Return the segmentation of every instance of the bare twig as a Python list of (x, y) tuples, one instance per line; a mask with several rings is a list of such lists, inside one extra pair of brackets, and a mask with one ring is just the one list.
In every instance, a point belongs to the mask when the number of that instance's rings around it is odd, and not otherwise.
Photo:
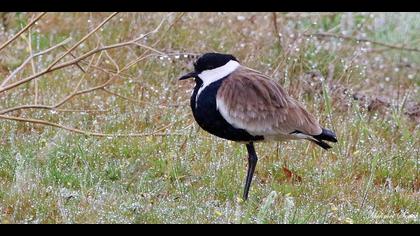
[(135, 103), (150, 105), (157, 107), (162, 108), (176, 107), (187, 106), (187, 103), (183, 104), (172, 104), (166, 105), (150, 103), (151, 102), (146, 102), (130, 98), (117, 93), (109, 90), (110, 89), (104, 88), (102, 90), (109, 94), (120, 98), (124, 100), (126, 100), (130, 102)]
[(113, 109), (98, 110), (94, 109), (86, 109), (88, 110), (84, 109), (83, 110), (79, 109), (55, 109), (54, 111), (58, 112), (69, 113), (104, 113), (109, 112)]
[(291, 19), (311, 18), (313, 17), (316, 18), (325, 17), (329, 17), (337, 15), (337, 13), (333, 12), (317, 12), (315, 13), (289, 13), (282, 15), (286, 18)]
[(155, 52), (161, 55), (166, 55), (166, 53), (165, 53), (153, 48), (154, 47), (150, 47), (146, 45), (136, 42), (134, 42), (134, 44), (140, 47), (142, 47)]
[(399, 45), (394, 45), (376, 41), (363, 38), (360, 38), (342, 35), (335, 34), (329, 33), (308, 33), (310, 34), (305, 33), (304, 36), (309, 37), (313, 36), (318, 37), (324, 37), (337, 38), (354, 41), (364, 42), (368, 42), (375, 45), (386, 47), (392, 49), (410, 51), (416, 52), (420, 52), (420, 48), (410, 48)]
[(86, 35), (68, 50), (62, 55), (59, 57), (52, 63), (48, 66), (46, 70), (48, 71), (49, 70), (53, 67), (62, 59), (76, 48), (85, 41), (93, 34), (97, 31), (104, 25), (109, 21), (115, 16), (119, 13), (118, 12), (114, 12), (103, 21), (94, 29)]
[[(67, 50), (45, 69), (38, 72), (33, 71), (33, 74), (16, 82), (9, 84), (8, 83), (17, 73), (23, 69), (26, 64), (30, 62), (36, 57), (46, 53), (57, 47), (64, 45), (64, 42), (49, 49), (35, 54), (30, 50), (31, 54), (19, 68), (17, 69), (3, 82), (4, 86), (0, 87), (0, 94), (36, 79), (43, 75), (69, 66), (76, 65), (83, 71), (86, 72), (91, 68), (98, 69), (108, 74), (109, 78), (102, 84), (89, 88), (83, 90), (79, 90), (83, 80), (90, 73), (84, 73), (72, 92), (54, 105), (41, 105), (36, 102), (31, 105), (23, 105), (10, 108), (0, 111), (0, 119), (11, 120), (21, 122), (37, 124), (59, 128), (69, 131), (90, 136), (107, 137), (124, 137), (159, 136), (174, 135), (166, 133), (159, 133), (161, 130), (166, 129), (174, 124), (169, 124), (158, 130), (148, 134), (108, 134), (85, 131), (51, 122), (45, 120), (41, 120), (5, 115), (14, 111), (29, 109), (36, 109), (51, 110), (59, 112), (87, 112), (90, 110), (72, 110), (58, 109), (73, 98), (80, 95), (90, 93), (99, 90), (105, 91), (110, 94), (129, 100), (121, 95), (112, 92), (106, 88), (108, 86), (119, 77), (121, 77), (121, 73), (127, 70), (137, 63), (151, 56), (159, 56), (167, 54), (156, 49), (154, 47), (163, 37), (163, 35), (150, 46), (137, 42), (148, 35), (158, 32), (164, 23), (171, 14), (167, 15), (158, 25), (155, 29), (130, 41), (104, 46), (99, 42), (97, 47), (80, 56), (76, 57), (72, 52), (81, 42), (85, 41), (88, 37), (94, 33), (104, 24), (112, 18), (117, 13), (114, 13), (105, 20), (97, 27), (80, 40), (80, 41)], [(141, 47), (145, 49), (141, 56), (126, 64), (121, 70), (116, 62), (107, 52), (107, 50), (114, 49), (128, 46), (134, 46)], [(99, 62), (102, 54), (106, 55), (112, 62), (115, 66), (116, 72), (110, 71), (99, 66)], [(92, 57), (86, 70), (80, 67), (79, 63), (87, 63), (83, 60)], [(70, 55), (74, 59), (65, 62), (59, 63), (66, 55)], [(99, 54), (96, 66), (93, 62), (96, 54)], [(168, 27), (171, 28), (180, 17), (179, 17)], [(103, 112), (96, 110), (92, 110), (92, 112)]]
[[(20, 110), (31, 109), (38, 109), (51, 110), (55, 110), (74, 97), (77, 96), (77, 93), (80, 87), (82, 82), (87, 74), (84, 74), (75, 87), (75, 88), (71, 94), (67, 96), (62, 100), (54, 105), (50, 106), (44, 105), (38, 105), (37, 103), (30, 105), (26, 105), (18, 106), (7, 109), (0, 111), (1, 116), (2, 115), (16, 111)], [(93, 56), (92, 58), (88, 65), (88, 69), (92, 65), (94, 58)]]
[[(92, 58), (87, 68), (94, 67), (109, 74), (110, 74), (110, 78), (104, 83), (94, 87), (89, 88), (84, 90), (78, 91), (80, 87), (82, 81), (86, 75), (85, 73), (76, 86), (72, 93), (67, 96), (59, 102), (52, 106), (32, 104), (33, 105), (26, 105), (18, 106), (10, 108), (0, 111), (0, 114), (4, 115), (19, 110), (34, 109), (55, 110), (63, 105), (75, 97), (81, 95), (86, 94), (98, 90), (103, 90), (110, 84), (119, 76), (122, 71), (127, 69), (135, 63), (131, 62), (129, 63), (121, 71), (116, 73), (108, 71), (99, 67), (93, 66), (92, 63), (94, 58)], [(145, 56), (140, 60), (138, 59), (134, 60), (136, 63), (147, 58), (151, 54)]]
[[(110, 20), (118, 13), (113, 13), (103, 21), (93, 30), (86, 35), (62, 55), (52, 62), (47, 68), (40, 72), (12, 84), (8, 86), (4, 86), (8, 79), (4, 82), (3, 83), (0, 89), (0, 93), (6, 91), (33, 80), (45, 74), (53, 71), (59, 69), (63, 68), (63, 67), (62, 65), (56, 65), (59, 61), (69, 54), (77, 47), (86, 40), (94, 33)], [(65, 66), (64, 67), (68, 67), (67, 66), (77, 64), (80, 60), (84, 59), (89, 56), (101, 51), (110, 49), (111, 48), (105, 47), (101, 49), (92, 50), (89, 55), (88, 53), (85, 57), (82, 56), (71, 61), (71, 63)], [(31, 57), (28, 57), (28, 63), (31, 59)], [(134, 42), (130, 42), (131, 45)], [(23, 68), (21, 65), (20, 69)], [(125, 46), (127, 45), (122, 45)]]
[(26, 105), (18, 106), (11, 108), (0, 111), (0, 115), (2, 115), (16, 111), (20, 110), (29, 109), (37, 109), (52, 110), (54, 106), (40, 105), (32, 104), (34, 105)]
[(46, 12), (42, 12), (34, 19), (11, 38), (5, 42), (5, 43), (0, 46), (0, 51), (6, 47), (15, 40), (22, 34), (26, 31), (40, 19), (46, 14)]
[[(149, 35), (152, 34), (156, 33), (161, 28), (163, 24), (171, 14), (171, 13), (162, 19), (162, 20), (155, 29), (143, 35), (132, 41), (136, 42)], [(147, 54), (148, 50), (145, 50), (138, 58), (131, 63), (127, 64), (121, 71), (121, 72), (126, 70), (132, 66), (136, 64), (145, 57), (147, 57), (146, 52)], [(182, 17), (184, 13), (182, 13), (169, 27), (165, 33), (168, 32), (171, 27)], [(153, 43), (151, 47), (153, 47), (157, 45), (161, 40), (164, 36), (166, 34), (163, 34), (160, 38)]]
[[(103, 51), (132, 45), (145, 46), (141, 44), (137, 44), (137, 42), (152, 32), (156, 32), (160, 28), (162, 24), (167, 18), (166, 16), (163, 21), (159, 24), (157, 28), (150, 32), (146, 34), (129, 41), (110, 45), (108, 46), (100, 47), (92, 50), (74, 59), (51, 67), (55, 63), (53, 63), (47, 68), (39, 72), (28, 77), (6, 86), (0, 88), (0, 94), (4, 92), (12, 89), (33, 80), (41, 76), (54, 71), (70, 66), (74, 65), (79, 62), (95, 54)], [(120, 70), (123, 71), (127, 69), (127, 65), (126, 67)], [(145, 49), (149, 50), (152, 48), (149, 46)], [(66, 52), (68, 53), (73, 49), (70, 49)], [(156, 48), (155, 51), (159, 51)], [(58, 59), (54, 61), (59, 61)], [(63, 56), (59, 57), (62, 58)]]
[[(51, 109), (55, 109), (54, 110), (58, 108), (77, 95), (76, 95), (81, 85), (83, 80), (84, 80), (87, 75), (86, 72), (80, 79), (76, 86), (75, 87), (72, 93), (64, 98), (64, 99), (57, 103), (53, 106), (52, 105)], [(91, 67), (93, 63), (94, 59), (94, 57), (93, 56), (88, 64), (87, 69), (88, 72)]]
[[(76, 65), (83, 73), (87, 73), (86, 72), (83, 68), (83, 67), (78, 64), (80, 63), (76, 63)], [(71, 53), (69, 53), (72, 58), (76, 59), (77, 58), (74, 54), (70, 52)], [(64, 46), (66, 45), (62, 45), (63, 48), (67, 51), (69, 50)]]
[(159, 128), (157, 132), (145, 133), (122, 134), (110, 134), (95, 132), (86, 131), (54, 123), (42, 120), (25, 118), (10, 116), (0, 115), (0, 119), (8, 120), (27, 123), (37, 124), (63, 129), (71, 132), (88, 136), (103, 137), (134, 137), (157, 136), (182, 136), (185, 134), (177, 133), (160, 133), (160, 129)]
[(34, 54), (29, 56), (21, 65), (17, 68), (4, 80), (0, 86), (0, 88), (4, 87), (16, 74), (20, 71), (33, 59), (37, 57), (48, 53), (55, 49), (64, 45), (70, 42), (71, 38), (67, 38), (58, 44), (51, 47), (45, 50)]
[(26, 83), (46, 74), (66, 67), (74, 65), (82, 60), (83, 60), (99, 52), (116, 48), (128, 46), (134, 44), (132, 43), (134, 42), (130, 41), (128, 42), (120, 43), (94, 49), (72, 60), (56, 65), (53, 67), (49, 69), (48, 68), (41, 71), (28, 77), (23, 79), (4, 87), (0, 88), (0, 93), (7, 91)]

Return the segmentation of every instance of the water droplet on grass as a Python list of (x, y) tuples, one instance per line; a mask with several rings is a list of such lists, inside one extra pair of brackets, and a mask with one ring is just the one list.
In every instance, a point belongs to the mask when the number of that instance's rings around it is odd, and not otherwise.
[(245, 16), (237, 16), (237, 20), (242, 21), (244, 21), (246, 19)]

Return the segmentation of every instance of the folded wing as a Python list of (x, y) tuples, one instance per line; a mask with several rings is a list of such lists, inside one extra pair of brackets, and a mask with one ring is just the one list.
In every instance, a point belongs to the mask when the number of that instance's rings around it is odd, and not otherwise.
[(305, 135), (313, 136), (321, 134), (322, 130), (317, 120), (298, 102), (289, 96), (283, 88), (277, 83), (261, 73), (246, 67), (240, 66), (228, 78), (224, 80), (218, 91), (216, 99), (218, 109), (224, 119), (230, 123), (234, 127), (243, 129), (254, 135), (276, 136), (277, 135), (289, 135), (294, 132), (297, 135), (304, 135), (300, 138), (306, 138)]

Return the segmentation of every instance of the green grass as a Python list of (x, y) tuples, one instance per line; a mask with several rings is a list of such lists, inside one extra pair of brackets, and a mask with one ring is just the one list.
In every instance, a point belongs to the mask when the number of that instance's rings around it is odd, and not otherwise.
[[(58, 112), (27, 110), (7, 114), (46, 120), (85, 130), (107, 133), (149, 133), (171, 124), (163, 131), (174, 135), (131, 138), (99, 138), (80, 135), (54, 128), (0, 120), (0, 223), (414, 223), (419, 224), (419, 164), (420, 148), (419, 123), (405, 112), (420, 103), (418, 66), (420, 62), (420, 53), (400, 50), (365, 51), (363, 47), (382, 48), (376, 46), (330, 38), (321, 39), (302, 37), (297, 33), (325, 31), (338, 34), (344, 32), (355, 37), (363, 37), (390, 44), (404, 44), (408, 47), (418, 46), (420, 13), (349, 13), (292, 18), (278, 12), (281, 43), (275, 34), (270, 13), (185, 13), (174, 25), (175, 13), (159, 32), (141, 43), (149, 45), (161, 38), (154, 48), (167, 52), (189, 52), (200, 53), (214, 50), (235, 54), (242, 63), (271, 75), (318, 117), (323, 125), (336, 131), (339, 142), (328, 152), (308, 142), (296, 141), (285, 143), (260, 143), (255, 146), (260, 158), (248, 201), (240, 200), (246, 172), (247, 156), (244, 145), (218, 139), (199, 129), (192, 117), (188, 102), (193, 82), (177, 82), (176, 77), (191, 69), (191, 59), (183, 58), (161, 59), (152, 57), (134, 66), (108, 88), (113, 91), (140, 102), (132, 102), (98, 91), (75, 98), (61, 108), (104, 111), (100, 112)], [(33, 49), (43, 50), (68, 37), (73, 37), (72, 45), (109, 14), (105, 13), (48, 13), (32, 31)], [(166, 14), (162, 13), (120, 13), (74, 53), (79, 55), (97, 46), (99, 37), (104, 45), (131, 39), (152, 30)], [(83, 74), (77, 67), (71, 67), (39, 77), (40, 103), (51, 105), (69, 94)], [(3, 50), (0, 56), (0, 82), (28, 56), (24, 38)], [(34, 85), (30, 84), (0, 95), (0, 110), (18, 105), (31, 104), (34, 98)], [(31, 18), (29, 13), (8, 13), (7, 30), (0, 35), (0, 43), (20, 29)], [(140, 55), (145, 49), (132, 47), (110, 50), (109, 54), (121, 68)], [(370, 98), (385, 97), (391, 106), (369, 111), (352, 97), (357, 91)], [(108, 74), (97, 70), (89, 70), (81, 89), (105, 83)], [(334, 70), (329, 84), (316, 78), (307, 86), (309, 73), (318, 73), (327, 79), (332, 66)], [(115, 69), (106, 56), (95, 57), (98, 66), (110, 70)], [(35, 61), (38, 71), (46, 67), (54, 58), (45, 56)], [(301, 181), (291, 180), (284, 171), (284, 167), (301, 177)], [(29, 65), (17, 78), (23, 78), (33, 72)], [(413, 66), (401, 66), (403, 62)]]

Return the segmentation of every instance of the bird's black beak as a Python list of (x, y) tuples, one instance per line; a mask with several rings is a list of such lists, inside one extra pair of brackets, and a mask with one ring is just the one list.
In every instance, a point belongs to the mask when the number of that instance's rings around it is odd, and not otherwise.
[(188, 73), (179, 78), (179, 80), (183, 80), (195, 77), (197, 77), (198, 74), (195, 72), (191, 72), (189, 73)]

